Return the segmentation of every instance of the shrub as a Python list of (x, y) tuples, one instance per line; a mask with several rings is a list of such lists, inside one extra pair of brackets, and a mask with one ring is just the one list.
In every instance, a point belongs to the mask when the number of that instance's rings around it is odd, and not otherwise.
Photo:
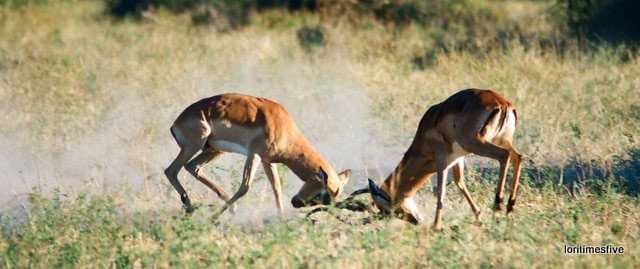
[(640, 29), (636, 26), (640, 25), (640, 18), (636, 14), (640, 7), (640, 2), (631, 0), (564, 0), (557, 3), (556, 8), (560, 10), (560, 23), (566, 27), (570, 34), (580, 39), (585, 39), (597, 43), (602, 42), (616, 44), (630, 44), (637, 45), (640, 41)]
[[(180, 13), (188, 12), (192, 14), (192, 22), (197, 25), (206, 24), (210, 24), (215, 22), (220, 23), (223, 29), (232, 28), (237, 28), (249, 24), (251, 10), (262, 11), (272, 9), (303, 10), (315, 10), (317, 6), (315, 0), (105, 0), (108, 14), (117, 18), (129, 17), (140, 18), (143, 12), (152, 8), (163, 8), (173, 12)], [(223, 20), (219, 20), (213, 17), (219, 17)]]
[(300, 45), (304, 50), (308, 52), (315, 48), (324, 46), (325, 42), (325, 37), (321, 27), (317, 26), (313, 27), (308, 26), (304, 26), (297, 31), (297, 38)]
[(182, 12), (191, 9), (200, 4), (203, 4), (209, 1), (203, 0), (106, 0), (106, 5), (107, 13), (115, 17), (121, 18), (124, 17), (130, 17), (139, 18), (142, 12), (152, 7), (159, 8), (166, 8), (175, 12)]

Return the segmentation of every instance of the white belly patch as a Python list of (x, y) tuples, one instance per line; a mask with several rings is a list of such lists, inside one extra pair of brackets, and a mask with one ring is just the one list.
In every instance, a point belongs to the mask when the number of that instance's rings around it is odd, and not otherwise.
[(216, 140), (211, 143), (212, 146), (216, 149), (217, 149), (221, 151), (237, 153), (245, 155), (245, 156), (249, 154), (249, 150), (245, 146), (235, 143), (224, 140)]

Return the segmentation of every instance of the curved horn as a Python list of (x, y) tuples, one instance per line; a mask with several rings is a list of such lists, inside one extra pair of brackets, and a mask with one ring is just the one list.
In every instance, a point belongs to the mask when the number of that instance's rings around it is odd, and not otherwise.
[(355, 196), (363, 194), (368, 193), (370, 192), (369, 187), (364, 187), (366, 188), (359, 189), (351, 193), (346, 199), (348, 199)]
[(371, 194), (371, 196), (375, 203), (382, 208), (388, 211), (391, 211), (391, 200), (387, 194), (381, 189), (379, 188), (373, 180), (369, 178), (368, 180), (369, 186), (369, 190)]

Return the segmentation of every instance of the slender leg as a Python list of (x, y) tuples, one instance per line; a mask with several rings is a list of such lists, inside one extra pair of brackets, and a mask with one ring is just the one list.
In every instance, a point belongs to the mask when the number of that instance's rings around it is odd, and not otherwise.
[(245, 165), (243, 175), (243, 179), (240, 187), (238, 191), (234, 195), (222, 208), (222, 209), (212, 216), (212, 219), (216, 219), (239, 199), (245, 195), (248, 191), (252, 183), (257, 168), (260, 162), (261, 158), (256, 154), (252, 153), (248, 155)]
[(502, 210), (502, 205), (504, 198), (504, 187), (506, 182), (506, 178), (509, 165), (509, 158), (505, 159), (507, 160), (500, 160), (500, 170), (499, 179), (494, 202), (494, 210), (498, 211)]
[(470, 139), (459, 139), (460, 143), (465, 150), (481, 156), (491, 158), (500, 161), (500, 176), (496, 193), (494, 205), (494, 210), (500, 210), (504, 194), (504, 186), (506, 179), (506, 174), (508, 166), (510, 152), (506, 149), (502, 148), (487, 141), (483, 138), (479, 136)]
[(466, 187), (464, 180), (464, 160), (459, 160), (453, 167), (453, 174), (454, 180), (456, 184), (464, 196), (472, 210), (475, 215), (477, 221), (479, 221), (480, 213), (481, 213), (478, 207), (472, 198)]
[(265, 172), (271, 184), (274, 194), (279, 214), (282, 215), (283, 213), (282, 190), (281, 192), (281, 181), (279, 176), (277, 170), (276, 164), (266, 162), (262, 162)]
[(195, 147), (183, 146), (180, 150), (179, 154), (175, 159), (164, 172), (171, 184), (178, 193), (185, 209), (187, 213), (193, 212), (193, 208), (190, 200), (185, 190), (178, 180), (178, 174), (180, 170), (183, 166), (199, 149)]
[(437, 205), (435, 214), (435, 218), (433, 226), (434, 230), (442, 230), (443, 226), (442, 225), (442, 212), (444, 205), (444, 201), (446, 189), (446, 179), (447, 175), (446, 162), (436, 160), (437, 164), (436, 163), (437, 169)]
[(514, 168), (514, 172), (512, 181), (512, 185), (511, 192), (508, 204), (507, 205), (507, 214), (513, 211), (513, 207), (514, 207), (516, 201), (519, 184), (521, 169), (522, 156), (514, 149), (512, 149), (511, 152), (513, 163)]
[(224, 152), (209, 149), (204, 151), (200, 154), (194, 158), (185, 165), (185, 169), (190, 172), (193, 176), (217, 194), (220, 198), (226, 202), (230, 200), (229, 194), (216, 182), (211, 180), (204, 175), (200, 169), (206, 164), (219, 157)]

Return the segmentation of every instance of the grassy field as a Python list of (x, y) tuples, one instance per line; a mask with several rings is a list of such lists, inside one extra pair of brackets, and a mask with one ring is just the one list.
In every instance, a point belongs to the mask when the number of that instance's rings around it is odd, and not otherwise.
[[(513, 217), (493, 216), (488, 210), (492, 188), (479, 184), (473, 184), (471, 189), (480, 200), (485, 212), (481, 226), (476, 223), (461, 196), (456, 193), (449, 198), (446, 218), (447, 228), (442, 232), (431, 231), (428, 226), (408, 225), (398, 220), (381, 220), (365, 225), (357, 224), (364, 216), (346, 212), (334, 212), (354, 223), (345, 225), (323, 212), (313, 216), (315, 223), (304, 219), (302, 214), (293, 214), (287, 219), (270, 218), (237, 224), (226, 218), (218, 224), (212, 224), (208, 218), (212, 211), (203, 209), (188, 218), (180, 211), (161, 208), (147, 211), (123, 212), (120, 208), (128, 206), (126, 201), (113, 196), (81, 196), (69, 200), (59, 196), (44, 198), (36, 193), (32, 198), (28, 221), (17, 224), (7, 217), (2, 220), (7, 227), (0, 241), (3, 267), (113, 267), (123, 268), (134, 267), (253, 267), (262, 268), (285, 267), (329, 267), (338, 266), (352, 268), (391, 267), (459, 267), (502, 268), (561, 267), (632, 268), (640, 262), (637, 248), (639, 211), (640, 205), (636, 199), (613, 193), (598, 196), (586, 195), (570, 201), (563, 195), (546, 188), (540, 189), (524, 188), (522, 202)], [(565, 256), (563, 252), (564, 246), (577, 244), (625, 246), (625, 253), (620, 255)], [(433, 204), (434, 200), (429, 198), (422, 202)]]
[[(452, 24), (446, 32), (434, 21), (397, 27), (363, 16), (356, 23), (307, 11), (287, 12), (277, 8), (252, 15), (250, 24), (233, 30), (193, 24), (193, 16), (160, 8), (144, 12), (141, 19), (114, 19), (107, 15), (102, 1), (30, 1), (22, 8), (0, 1), (0, 153), (0, 268), (49, 267), (288, 267), (518, 267), (593, 267), (632, 268), (640, 264), (640, 251), (635, 245), (640, 238), (640, 201), (637, 196), (640, 119), (640, 58), (628, 47), (598, 46), (587, 50), (570, 41), (561, 46), (549, 46), (507, 37), (499, 47), (483, 36), (500, 36), (500, 31), (516, 31), (524, 37), (555, 37), (560, 30), (547, 17), (554, 5), (544, 1), (468, 1), (474, 9), (497, 17), (486, 28)], [(527, 158), (520, 198), (515, 213), (508, 217), (491, 212), (497, 164), (474, 156), (467, 165), (470, 190), (483, 209), (482, 224), (477, 224), (462, 197), (450, 185), (443, 233), (393, 220), (377, 220), (365, 225), (358, 222), (368, 215), (335, 209), (333, 213), (351, 223), (344, 223), (324, 212), (313, 216), (314, 222), (303, 218), (307, 211), (287, 207), (285, 217), (276, 217), (273, 197), (261, 170), (254, 188), (239, 203), (237, 214), (225, 214), (218, 224), (207, 218), (222, 202), (184, 172), (179, 176), (196, 203), (206, 204), (192, 216), (183, 215), (179, 199), (161, 172), (179, 151), (168, 131), (170, 124), (183, 108), (199, 98), (232, 91), (273, 98), (286, 106), (310, 140), (338, 169), (351, 168), (358, 172), (347, 189), (363, 188), (367, 175), (381, 180), (395, 165), (413, 137), (418, 121), (427, 108), (458, 90), (471, 87), (496, 89), (515, 104), (521, 121), (516, 134), (516, 146)], [(242, 157), (229, 155), (205, 169), (229, 190), (235, 190), (240, 180)], [(623, 245), (623, 255), (563, 255), (564, 245)], [(324, 34), (323, 45), (301, 46), (296, 33), (303, 26), (319, 26)], [(427, 187), (417, 197), (428, 222), (432, 221), (435, 202), (431, 191)], [(286, 197), (291, 197), (302, 184), (284, 169)], [(460, 38), (473, 32), (477, 37), (471, 46), (459, 48)], [(576, 181), (577, 195), (574, 199), (567, 192)], [(451, 21), (464, 14), (452, 13)]]

